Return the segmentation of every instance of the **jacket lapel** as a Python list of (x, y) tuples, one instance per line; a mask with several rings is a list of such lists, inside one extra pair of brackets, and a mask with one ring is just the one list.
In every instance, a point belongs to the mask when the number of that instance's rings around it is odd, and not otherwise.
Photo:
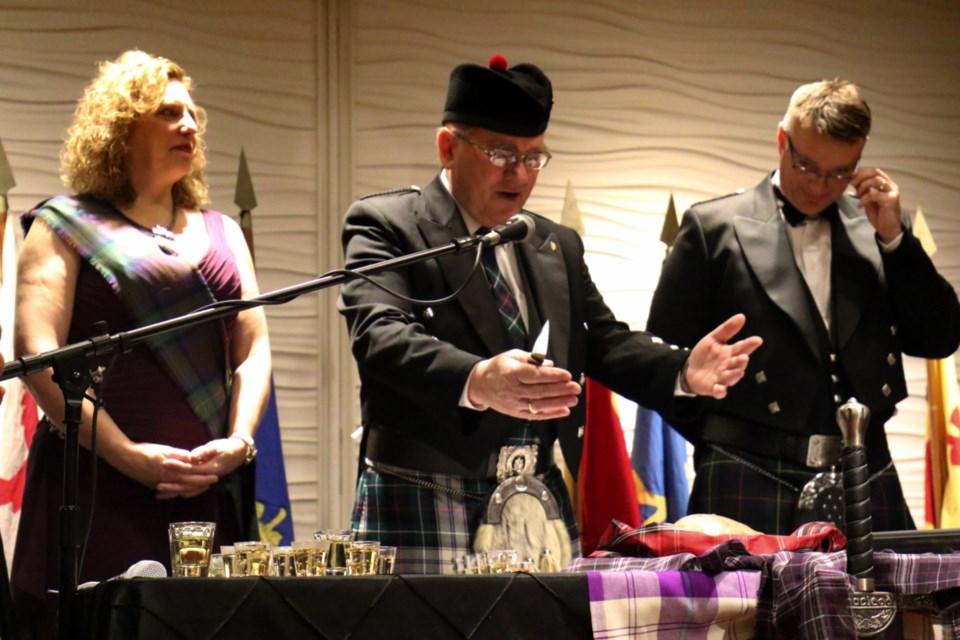
[[(528, 301), (528, 306), (535, 303), (540, 311), (540, 319), (542, 323), (550, 322), (550, 336), (548, 350), (548, 356), (557, 366), (565, 369), (569, 361), (568, 349), (560, 345), (570, 345), (570, 305), (569, 286), (562, 248), (554, 233), (545, 231), (538, 227), (530, 241), (518, 245), (521, 259), (529, 266), (526, 270), (534, 300)], [(532, 341), (537, 336), (531, 336)]]
[[(469, 279), (464, 289), (456, 298), (456, 302), (463, 310), (468, 320), (481, 339), (490, 354), (498, 354), (511, 348), (510, 338), (497, 310), (496, 303), (480, 267), (471, 273), (474, 263), (475, 249), (459, 254), (449, 254), (436, 259), (451, 292)], [(423, 193), (427, 211), (418, 212), (417, 225), (431, 247), (442, 246), (468, 234), (465, 224), (455, 202), (440, 180), (436, 177), (425, 189)]]
[(849, 196), (839, 200), (839, 223), (834, 224), (832, 234), (832, 288), (835, 311), (834, 318), (838, 349), (842, 348), (848, 341), (859, 323), (863, 310), (881, 280), (882, 264), (876, 242), (874, 229), (865, 215), (858, 211)]
[(769, 177), (754, 190), (754, 201), (751, 215), (736, 215), (733, 224), (738, 242), (750, 268), (771, 301), (790, 317), (803, 336), (811, 351), (821, 361), (823, 357), (820, 341), (808, 299), (805, 282), (797, 266), (790, 241), (773, 194)]

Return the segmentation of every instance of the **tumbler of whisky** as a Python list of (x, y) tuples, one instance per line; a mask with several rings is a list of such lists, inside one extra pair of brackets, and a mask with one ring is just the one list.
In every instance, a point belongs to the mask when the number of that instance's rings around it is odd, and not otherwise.
[(215, 523), (209, 522), (176, 522), (169, 525), (169, 538), (172, 573), (173, 577), (204, 577), (208, 575), (210, 555), (212, 551), (215, 528)]

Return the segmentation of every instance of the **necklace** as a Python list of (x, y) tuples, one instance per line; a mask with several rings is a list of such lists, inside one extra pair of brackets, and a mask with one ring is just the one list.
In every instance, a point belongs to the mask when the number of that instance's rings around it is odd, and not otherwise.
[(171, 221), (170, 228), (157, 224), (150, 231), (158, 247), (167, 255), (178, 255), (176, 248), (176, 237), (171, 229), (176, 227), (178, 212), (177, 204), (174, 202), (172, 209)]

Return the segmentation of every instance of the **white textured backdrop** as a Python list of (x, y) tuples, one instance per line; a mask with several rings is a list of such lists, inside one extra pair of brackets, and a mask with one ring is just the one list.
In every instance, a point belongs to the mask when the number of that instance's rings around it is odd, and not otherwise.
[[(881, 166), (901, 184), (905, 206), (922, 206), (940, 249), (934, 260), (956, 288), (960, 283), (960, 82), (960, 4), (953, 2), (778, 2), (684, 0), (677, 2), (517, 2), (490, 0), (483, 3), (372, 1), (354, 2), (354, 90), (355, 182), (359, 193), (430, 180), (437, 164), (432, 132), (438, 124), (449, 70), (463, 60), (484, 64), (492, 53), (502, 53), (512, 64), (526, 60), (540, 65), (554, 81), (555, 104), (547, 140), (555, 158), (541, 176), (528, 208), (558, 220), (568, 182), (573, 185), (586, 228), (585, 239), (592, 275), (619, 317), (642, 329), (664, 251), (658, 237), (671, 193), (679, 212), (697, 201), (755, 185), (776, 166), (775, 131), (793, 89), (808, 81), (838, 76), (859, 82), (875, 113), (874, 129), (862, 162)], [(911, 396), (889, 429), (915, 519), (922, 523), (922, 492), (925, 373), (922, 360), (908, 363)], [(623, 426), (633, 429), (629, 414)]]
[[(260, 285), (266, 290), (298, 282), (341, 263), (337, 229), (346, 204), (359, 195), (407, 184), (426, 184), (438, 168), (432, 133), (439, 122), (449, 69), (464, 60), (483, 64), (492, 53), (540, 65), (554, 81), (556, 103), (547, 142), (555, 154), (528, 206), (558, 220), (567, 183), (572, 183), (584, 218), (591, 269), (609, 302), (622, 318), (642, 328), (664, 251), (657, 239), (671, 192), (680, 212), (692, 203), (755, 184), (775, 163), (774, 131), (794, 87), (810, 80), (839, 76), (859, 82), (875, 112), (875, 127), (863, 161), (884, 167), (902, 186), (906, 206), (923, 208), (940, 249), (934, 260), (955, 287), (960, 283), (960, 4), (953, 0), (849, 2), (736, 0), (724, 2), (546, 1), (281, 0), (267, 4), (252, 1), (122, 0), (76, 3), (66, 0), (0, 0), (0, 134), (19, 185), (11, 192), (11, 209), (22, 210), (60, 189), (56, 157), (77, 96), (99, 62), (133, 46), (180, 61), (196, 82), (195, 98), (209, 111), (208, 157), (214, 207), (234, 216), (233, 192), (239, 149), (245, 148), (260, 205), (254, 212)], [(269, 311), (282, 427), (297, 535), (346, 522), (355, 463), (348, 435), (357, 422), (355, 377), (331, 291)], [(914, 361), (908, 366), (912, 395), (891, 427), (912, 506), (921, 515), (924, 368)]]

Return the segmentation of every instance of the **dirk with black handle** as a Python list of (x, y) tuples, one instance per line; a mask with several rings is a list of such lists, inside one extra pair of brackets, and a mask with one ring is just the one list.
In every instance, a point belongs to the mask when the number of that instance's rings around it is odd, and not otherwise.
[(847, 573), (856, 580), (855, 589), (851, 594), (851, 608), (857, 637), (873, 637), (883, 633), (893, 620), (896, 613), (896, 603), (892, 594), (875, 590), (870, 489), (865, 439), (870, 417), (869, 408), (852, 398), (837, 410), (837, 422), (842, 433), (843, 441), (841, 460), (843, 476), (847, 546)]

